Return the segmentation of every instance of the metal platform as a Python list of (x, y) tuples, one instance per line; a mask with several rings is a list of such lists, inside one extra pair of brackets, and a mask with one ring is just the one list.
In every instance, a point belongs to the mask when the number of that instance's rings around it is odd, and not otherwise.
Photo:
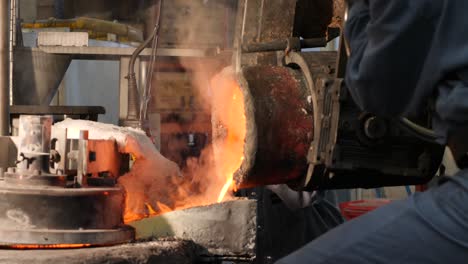
[[(43, 46), (38, 48), (32, 48), (32, 50), (37, 50), (42, 51), (46, 53), (53, 54), (72, 55), (83, 56), (87, 55), (98, 56), (131, 56), (135, 49), (136, 48), (112, 47), (76, 47), (50, 46)], [(217, 50), (213, 48), (201, 49), (177, 48), (158, 48), (157, 52), (157, 56), (176, 57), (208, 57), (217, 55)], [(151, 56), (151, 49), (146, 47), (139, 56)]]

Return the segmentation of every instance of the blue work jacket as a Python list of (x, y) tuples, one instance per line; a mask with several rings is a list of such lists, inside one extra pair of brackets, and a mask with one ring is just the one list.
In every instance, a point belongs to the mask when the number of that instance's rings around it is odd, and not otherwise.
[(438, 134), (440, 143), (445, 143), (448, 132), (462, 125), (467, 126), (468, 119), (468, 0), (355, 0), (349, 10), (345, 33), (351, 52), (347, 68), (346, 83), (355, 101), (362, 109), (379, 115), (392, 117), (409, 115), (422, 110), (428, 100), (433, 98), (435, 102), (434, 128)]

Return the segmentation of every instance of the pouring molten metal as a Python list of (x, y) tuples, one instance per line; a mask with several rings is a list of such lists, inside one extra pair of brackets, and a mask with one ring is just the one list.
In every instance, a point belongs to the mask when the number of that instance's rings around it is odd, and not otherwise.
[(246, 129), (244, 112), (243, 95), (231, 74), (222, 73), (212, 80), (212, 106), (217, 117), (213, 117), (214, 126), (219, 127), (216, 131), (221, 132), (214, 135), (215, 144), (209, 146), (203, 150), (200, 158), (188, 160), (187, 169), (182, 170), (173, 162), (168, 160), (160, 154), (143, 132), (130, 128), (124, 128), (106, 124), (80, 120), (67, 120), (55, 125), (62, 128), (67, 128), (69, 138), (77, 138), (80, 130), (89, 130), (89, 139), (114, 139), (118, 145), (119, 152), (131, 155), (134, 162), (129, 172), (119, 178), (118, 183), (123, 186), (126, 192), (126, 198), (124, 220), (127, 223), (150, 216), (164, 213), (175, 210), (198, 206), (202, 206), (224, 201), (233, 198), (232, 190), (234, 186), (233, 181), (234, 174), (243, 161), (243, 148)]

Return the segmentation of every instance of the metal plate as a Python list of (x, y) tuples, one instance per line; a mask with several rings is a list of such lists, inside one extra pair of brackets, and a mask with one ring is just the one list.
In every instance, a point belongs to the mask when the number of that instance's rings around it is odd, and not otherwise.
[(12, 115), (92, 115), (105, 114), (105, 109), (101, 106), (65, 106), (31, 105), (12, 105), (10, 111)]
[(14, 246), (23, 248), (33, 248), (36, 246), (40, 246), (53, 245), (57, 247), (66, 247), (91, 246), (97, 246), (112, 245), (131, 242), (134, 238), (134, 229), (126, 226), (121, 228), (106, 230), (101, 230), (97, 229), (93, 230), (50, 230), (46, 229), (28, 230), (0, 229), (0, 247), (10, 247)]
[(117, 187), (109, 188), (65, 188), (50, 186), (19, 186), (0, 182), (0, 246), (17, 245), (49, 245), (66, 244), (73, 248), (76, 244), (97, 245), (104, 245), (117, 244), (131, 241), (134, 237), (134, 230), (123, 224), (124, 193), (122, 189)]
[(119, 188), (64, 188), (48, 186), (20, 186), (3, 183), (0, 186), (0, 229), (21, 229), (25, 230), (34, 229), (68, 229), (72, 230), (85, 229), (113, 229), (123, 225), (124, 192)]
[(56, 186), (65, 187), (67, 183), (67, 179), (65, 175), (45, 174), (36, 175), (31, 173), (26, 172), (24, 173), (5, 173), (4, 178), (5, 182), (9, 184), (13, 184), (22, 186), (23, 185), (34, 185), (39, 186), (37, 185), (48, 186)]

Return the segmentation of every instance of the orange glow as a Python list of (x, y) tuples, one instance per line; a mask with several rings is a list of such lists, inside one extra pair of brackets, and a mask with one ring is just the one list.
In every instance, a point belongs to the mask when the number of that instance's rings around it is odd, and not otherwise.
[(156, 202), (157, 205), (160, 211), (160, 213), (164, 213), (169, 212), (174, 210), (172, 209), (171, 208), (167, 206), (162, 203), (158, 202)]
[(225, 137), (218, 138), (217, 146), (219, 153), (217, 153), (218, 159), (216, 165), (220, 174), (224, 179), (224, 184), (218, 196), (217, 202), (222, 202), (225, 198), (229, 190), (233, 190), (234, 185), (233, 175), (239, 168), (244, 160), (244, 156), (243, 152), (246, 133), (246, 121), (244, 107), (243, 94), (237, 82), (233, 79), (226, 78), (213, 82), (218, 85), (213, 88), (218, 89), (223, 89), (221, 96), (218, 96), (215, 108), (220, 110), (214, 111), (220, 124), (227, 134)]
[(141, 219), (145, 218), (149, 215), (147, 215), (143, 213), (132, 210), (131, 206), (133, 206), (133, 202), (138, 199), (133, 198), (138, 196), (134, 194), (132, 194), (132, 191), (127, 188), (126, 187), (125, 203), (126, 207), (124, 211), (124, 215), (123, 217), (124, 223), (127, 223)]
[(124, 223), (128, 223), (145, 218), (147, 217), (147, 215), (137, 214), (129, 212), (126, 212), (124, 215)]
[(124, 217), (124, 222), (129, 223), (140, 219), (190, 207), (203, 206), (230, 200), (234, 198), (235, 183), (234, 176), (244, 160), (244, 142), (246, 134), (246, 120), (244, 110), (244, 97), (232, 71), (223, 71), (210, 81), (213, 130), (213, 142), (202, 151), (200, 157), (188, 159), (182, 171), (183, 177), (168, 174), (157, 159), (151, 161), (152, 157), (136, 158), (129, 176), (124, 176), (119, 179), (119, 183), (125, 187), (126, 193), (126, 205)]
[(156, 215), (157, 213), (152, 207), (150, 204), (146, 203), (146, 207), (148, 208), (148, 211), (150, 215)]
[(67, 249), (82, 248), (91, 247), (91, 244), (53, 244), (51, 245), (16, 245), (8, 246), (8, 248), (15, 249)]
[(232, 187), (233, 181), (233, 176), (230, 176), (227, 181), (223, 187), (218, 197), (217, 202), (219, 203), (223, 201), (225, 196), (227, 193), (230, 187)]

